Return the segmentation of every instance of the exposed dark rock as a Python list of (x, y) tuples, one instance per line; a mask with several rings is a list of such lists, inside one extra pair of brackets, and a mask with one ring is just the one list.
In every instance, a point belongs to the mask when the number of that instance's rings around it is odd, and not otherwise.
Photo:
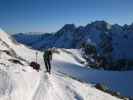
[(19, 61), (20, 60), (14, 59), (8, 59), (8, 61), (11, 61), (13, 63), (22, 65), (24, 64)]

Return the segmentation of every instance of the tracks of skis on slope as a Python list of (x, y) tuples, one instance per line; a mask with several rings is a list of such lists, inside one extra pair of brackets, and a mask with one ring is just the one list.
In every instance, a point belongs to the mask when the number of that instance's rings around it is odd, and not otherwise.
[[(64, 84), (64, 80), (61, 78), (58, 77), (60, 76), (53, 74), (54, 75), (49, 75), (44, 73), (41, 77), (42, 77), (38, 86), (38, 87), (35, 92), (33, 98), (32, 96), (32, 100), (71, 100), (75, 99), (78, 100), (83, 100), (81, 96), (75, 91), (70, 87)], [(59, 80), (62, 79), (61, 81)]]

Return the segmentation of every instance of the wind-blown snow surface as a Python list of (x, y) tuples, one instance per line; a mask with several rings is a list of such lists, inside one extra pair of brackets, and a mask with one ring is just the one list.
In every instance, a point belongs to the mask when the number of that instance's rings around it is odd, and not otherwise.
[[(28, 61), (33, 61), (35, 60), (35, 51), (31, 50), (24, 46), (17, 43), (14, 43), (11, 39), (11, 37), (4, 32), (0, 32), (0, 100), (119, 100), (118, 98), (111, 96), (111, 95), (98, 90), (91, 86), (90, 84), (82, 83), (55, 71), (52, 72), (52, 76), (45, 73), (45, 68), (43, 64), (42, 54), (43, 53), (39, 52), (38, 59), (38, 63), (41, 64), (41, 70), (42, 71), (38, 72), (37, 71), (32, 69), (28, 64)], [(66, 59), (67, 54), (65, 54), (62, 61), (65, 60), (69, 63), (71, 61), (70, 65), (72, 62), (74, 66), (75, 65), (79, 64), (78, 65), (82, 66), (82, 65), (78, 63), (80, 62), (74, 59), (76, 58), (69, 55), (71, 54), (67, 55), (69, 60)], [(15, 59), (21, 62), (22, 63), (13, 63), (10, 59)], [(55, 54), (54, 57), (59, 57), (63, 56), (59, 54)], [(14, 52), (15, 56), (11, 54)], [(26, 59), (27, 61), (23, 60), (22, 58)], [(5, 52), (5, 51), (9, 51), (10, 53)], [(59, 65), (63, 67), (63, 64)], [(58, 65), (53, 65), (53, 67), (54, 67)], [(82, 58), (79, 60), (83, 60)], [(69, 64), (68, 63), (68, 66), (69, 68)], [(78, 54), (77, 57), (79, 57)], [(60, 58), (56, 59), (59, 60), (59, 59)]]

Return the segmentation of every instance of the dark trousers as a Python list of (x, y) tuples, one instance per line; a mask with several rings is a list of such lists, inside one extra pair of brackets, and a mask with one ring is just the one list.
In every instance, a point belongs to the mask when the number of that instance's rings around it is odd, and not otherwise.
[(50, 60), (46, 60), (44, 61), (45, 63), (46, 71), (50, 73), (51, 71), (51, 65)]

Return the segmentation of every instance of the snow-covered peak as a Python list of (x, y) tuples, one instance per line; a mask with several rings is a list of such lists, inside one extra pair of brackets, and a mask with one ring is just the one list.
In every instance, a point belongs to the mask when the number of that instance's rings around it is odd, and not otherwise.
[[(13, 46), (15, 43), (16, 41), (12, 38), (14, 37), (11, 37), (8, 33), (7, 34), (4, 30), (0, 29), (0, 40), (4, 42), (10, 46)], [(14, 43), (13, 44), (13, 42), (14, 42)]]
[(0, 39), (1, 39), (6, 42), (7, 41), (9, 41), (8, 37), (10, 36), (8, 35), (7, 34), (7, 33), (0, 28)]
[[(9, 49), (12, 45), (13, 47), (13, 45), (10, 35), (9, 35), (1, 29), (0, 30), (0, 40), (1, 44), (3, 44), (7, 47), (7, 45)], [(1, 46), (2, 46), (2, 45), (1, 45)]]

